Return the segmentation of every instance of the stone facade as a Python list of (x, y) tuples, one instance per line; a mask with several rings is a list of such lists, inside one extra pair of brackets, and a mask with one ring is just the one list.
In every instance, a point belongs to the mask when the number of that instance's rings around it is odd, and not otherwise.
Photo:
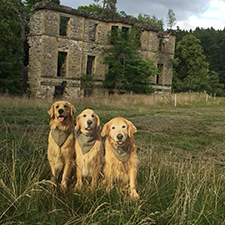
[(111, 20), (96, 14), (92, 14), (76, 10), (69, 7), (47, 2), (43, 2), (35, 4), (35, 12), (30, 20), (30, 32), (28, 37), (30, 48), (29, 54), (28, 77), (28, 81), (32, 95), (39, 97), (52, 97), (58, 95), (75, 98), (83, 96), (83, 91), (81, 87), (81, 75), (91, 73), (95, 75), (94, 80), (95, 89), (101, 86), (108, 66), (102, 63), (105, 56), (102, 47), (111, 47), (107, 36), (113, 26), (119, 29), (130, 29), (132, 25), (139, 26), (142, 31), (140, 52), (143, 58), (149, 57), (160, 70), (160, 74), (152, 78), (152, 84), (157, 91), (171, 91), (172, 75), (172, 65), (171, 60), (174, 56), (175, 40), (175, 36), (173, 31), (169, 31), (161, 32), (157, 27), (136, 25), (129, 17)]

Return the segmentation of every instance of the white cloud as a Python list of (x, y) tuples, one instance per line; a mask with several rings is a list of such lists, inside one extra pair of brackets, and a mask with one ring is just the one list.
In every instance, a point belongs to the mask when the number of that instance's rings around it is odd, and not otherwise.
[(209, 28), (213, 27), (215, 29), (224, 29), (225, 25), (225, 2), (221, 0), (212, 0), (210, 3), (209, 7), (206, 11), (199, 15), (198, 16), (194, 15), (188, 17), (188, 19), (180, 21), (179, 22), (178, 20), (176, 25), (180, 27), (180, 29), (184, 29), (186, 30), (193, 29), (193, 31), (196, 27), (205, 28)]

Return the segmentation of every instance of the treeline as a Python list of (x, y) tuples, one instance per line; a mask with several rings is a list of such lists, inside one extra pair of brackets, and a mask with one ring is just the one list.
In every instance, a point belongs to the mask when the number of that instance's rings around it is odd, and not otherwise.
[(176, 44), (174, 64), (173, 85), (173, 90), (176, 92), (195, 91), (200, 92), (205, 91), (209, 93), (215, 93), (219, 96), (223, 96), (225, 92), (225, 34), (225, 29), (221, 30), (216, 30), (212, 28), (205, 29), (197, 27), (194, 31), (186, 31), (178, 29), (177, 31)]

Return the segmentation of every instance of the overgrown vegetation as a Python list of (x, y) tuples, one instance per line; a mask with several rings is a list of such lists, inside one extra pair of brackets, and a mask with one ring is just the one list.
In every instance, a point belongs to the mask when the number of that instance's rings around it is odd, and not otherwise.
[(138, 51), (140, 47), (140, 32), (136, 27), (132, 27), (130, 32), (126, 31), (122, 31), (118, 29), (112, 31), (109, 35), (109, 40), (112, 44), (112, 48), (105, 48), (104, 50), (107, 55), (102, 63), (109, 65), (109, 69), (105, 76), (105, 79), (103, 83), (104, 87), (111, 89), (115, 88), (120, 89), (127, 91), (132, 91), (136, 93), (140, 93), (145, 94), (154, 92), (153, 88), (149, 86), (150, 80), (150, 76), (157, 75), (158, 71), (154, 64), (153, 60), (147, 59), (145, 60), (141, 58)]
[[(0, 211), (0, 224), (7, 224), (136, 224), (163, 224), (180, 224), (185, 225), (194, 224), (203, 225), (224, 223), (224, 204), (225, 200), (224, 167), (225, 154), (224, 147), (224, 121), (225, 99), (218, 97), (215, 101), (211, 97), (206, 103), (204, 95), (196, 94), (177, 95), (177, 99), (181, 99), (177, 107), (170, 104), (160, 95), (150, 96), (139, 95), (107, 96), (99, 96), (99, 98), (85, 98), (81, 100), (70, 100), (75, 106), (78, 114), (85, 108), (93, 108), (100, 117), (102, 126), (114, 116), (123, 116), (132, 121), (138, 130), (135, 136), (138, 148), (138, 154), (140, 161), (140, 166), (138, 174), (138, 192), (142, 199), (138, 202), (132, 202), (127, 198), (122, 196), (115, 187), (109, 197), (101, 186), (93, 193), (84, 190), (81, 194), (74, 194), (70, 191), (65, 195), (50, 191), (47, 187), (47, 181), (50, 177), (50, 171), (46, 155), (49, 117), (47, 111), (53, 102), (20, 98), (8, 98), (0, 97), (1, 106), (0, 111)], [(171, 96), (172, 101), (175, 96)]]
[(94, 74), (83, 74), (81, 77), (81, 87), (84, 91), (84, 96), (90, 96), (92, 94), (94, 86), (93, 82)]

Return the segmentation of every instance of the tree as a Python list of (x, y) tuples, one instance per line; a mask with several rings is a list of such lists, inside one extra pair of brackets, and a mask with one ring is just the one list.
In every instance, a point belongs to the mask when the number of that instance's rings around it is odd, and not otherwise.
[(209, 77), (210, 87), (210, 91), (211, 93), (215, 93), (218, 96), (223, 96), (224, 94), (224, 89), (223, 91), (224, 85), (225, 84), (220, 83), (219, 78), (219, 73), (218, 73), (214, 71), (209, 71)]
[(22, 88), (22, 83), (21, 81), (23, 65), (22, 64), (23, 46), (23, 42), (21, 36), (21, 20), (20, 20), (18, 7), (22, 2), (15, 0), (11, 1), (5, 0), (0, 0), (0, 34), (1, 32), (0, 39), (0, 44), (1, 42), (0, 49), (0, 92), (4, 92), (9, 91), (9, 93), (19, 93)]
[(102, 14), (103, 8), (98, 4), (91, 4), (88, 6), (80, 6), (79, 5), (78, 10), (81, 10), (87, 12)]
[(174, 79), (175, 83), (173, 85), (181, 84), (181, 87), (172, 86), (180, 91), (194, 91), (204, 91), (208, 86), (208, 63), (206, 62), (206, 58), (204, 54), (202, 49), (200, 40), (191, 34), (190, 34), (183, 37), (177, 44), (175, 56), (175, 61), (174, 65), (176, 73)]
[(176, 21), (175, 14), (171, 8), (168, 10), (167, 19), (167, 25), (171, 30), (172, 28), (176, 23)]
[(225, 48), (225, 29), (223, 30), (216, 30), (213, 28), (204, 29), (202, 28), (196, 28), (196, 29), (193, 33), (195, 36), (201, 40), (204, 51), (207, 57), (207, 61), (209, 62), (209, 69), (219, 73), (219, 78), (221, 83), (225, 84), (225, 62), (224, 64), (225, 58), (224, 50)]
[(143, 15), (140, 13), (139, 12), (137, 19), (136, 18), (137, 22), (144, 24), (150, 25), (157, 26), (161, 29), (159, 30), (163, 30), (163, 19), (157, 19), (156, 16), (153, 15), (152, 18), (150, 15), (144, 14)]
[(110, 65), (107, 73), (106, 73), (104, 82), (103, 83), (104, 87), (111, 89), (115, 88), (124, 90), (129, 91), (133, 91), (136, 93), (150, 93), (155, 90), (149, 86), (150, 78), (151, 75), (156, 75), (158, 71), (154, 64), (151, 60), (143, 60), (140, 56), (138, 52), (140, 45), (140, 31), (133, 27), (130, 32), (118, 31), (109, 35), (110, 36), (110, 40), (113, 45), (110, 49), (104, 49), (107, 55), (105, 58), (103, 63)]
[[(117, 0), (102, 0), (102, 10), (101, 14), (105, 15), (105, 16), (113, 18), (113, 17), (118, 16), (116, 5), (117, 4)], [(97, 5), (101, 6), (99, 4), (100, 0), (94, 0), (94, 2), (98, 3)]]

